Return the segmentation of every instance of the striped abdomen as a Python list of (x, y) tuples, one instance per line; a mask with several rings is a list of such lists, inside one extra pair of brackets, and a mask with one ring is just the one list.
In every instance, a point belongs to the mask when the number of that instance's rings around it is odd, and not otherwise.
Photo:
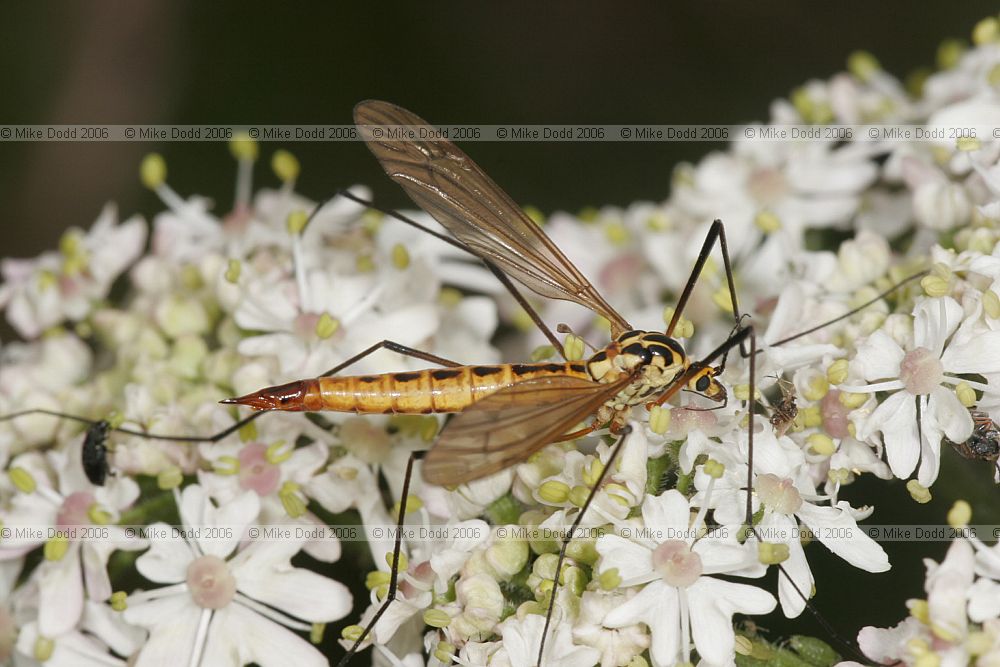
[(537, 364), (503, 364), (492, 366), (467, 366), (375, 375), (314, 378), (263, 389), (252, 394), (223, 402), (247, 405), (256, 409), (271, 409), (289, 411), (329, 411), (367, 413), (393, 413), (416, 414), (458, 412), (496, 391), (524, 380), (551, 375), (568, 375), (590, 380), (583, 362)]

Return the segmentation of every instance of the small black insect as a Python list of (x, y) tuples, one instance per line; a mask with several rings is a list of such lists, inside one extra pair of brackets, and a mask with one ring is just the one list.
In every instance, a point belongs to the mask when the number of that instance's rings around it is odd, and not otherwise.
[(108, 451), (107, 442), (110, 430), (110, 424), (106, 421), (102, 420), (93, 423), (86, 432), (82, 450), (82, 466), (85, 474), (90, 482), (97, 486), (103, 486), (110, 471), (110, 467), (107, 458)]
[(975, 410), (970, 410), (974, 425), (973, 431), (969, 439), (961, 443), (947, 441), (957, 453), (968, 459), (986, 461), (992, 463), (1000, 468), (998, 461), (1000, 457), (1000, 427), (986, 413)]
[(776, 378), (778, 386), (782, 394), (781, 399), (772, 406), (772, 413), (769, 420), (771, 424), (774, 428), (777, 436), (780, 437), (791, 427), (798, 414), (798, 409), (795, 394), (794, 385), (790, 382), (781, 378)]

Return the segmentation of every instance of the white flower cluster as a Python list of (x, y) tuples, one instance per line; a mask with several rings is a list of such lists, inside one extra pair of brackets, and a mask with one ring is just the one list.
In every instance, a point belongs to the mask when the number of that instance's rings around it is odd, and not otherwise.
[[(757, 393), (750, 395), (749, 361), (732, 349), (722, 377), (731, 399), (722, 407), (685, 392), (674, 405), (637, 410), (615, 460), (608, 438), (552, 445), (511, 470), (453, 489), (429, 486), (415, 474), (406, 496), (407, 526), (449, 538), (404, 541), (396, 597), (364, 640), (386, 664), (527, 665), (535, 664), (553, 595), (555, 612), (545, 640), (544, 665), (729, 664), (752, 649), (733, 627), (733, 614), (801, 613), (814, 586), (803, 530), (849, 564), (876, 573), (891, 567), (883, 549), (856, 527), (876, 509), (843, 501), (839, 491), (862, 475), (903, 479), (916, 501), (929, 499), (946, 441), (961, 449), (980, 424), (1000, 420), (1000, 143), (990, 138), (956, 141), (756, 141), (742, 137), (698, 163), (677, 168), (667, 201), (553, 216), (539, 223), (615, 308), (640, 329), (662, 330), (713, 219), (724, 219), (741, 309), (758, 328)], [(291, 560), (302, 551), (320, 565), (339, 561), (343, 546), (323, 526), (350, 509), (368, 526), (392, 526), (409, 455), (433, 442), (441, 423), (437, 416), (358, 417), (270, 414), (215, 442), (152, 439), (137, 433), (208, 436), (227, 430), (239, 416), (218, 400), (325, 372), (385, 338), (463, 363), (497, 363), (501, 355), (491, 343), (502, 320), (524, 335), (506, 337), (509, 356), (546, 341), (485, 269), (446, 244), (338, 196), (320, 209), (293, 191), (299, 164), (282, 150), (271, 161), (282, 187), (250, 196), (257, 145), (242, 139), (231, 146), (240, 168), (233, 212), (219, 219), (206, 199), (181, 197), (167, 186), (165, 163), (155, 155), (143, 161), (142, 179), (168, 207), (148, 227), (138, 218), (119, 224), (109, 207), (89, 232), (69, 231), (55, 253), (1, 264), (0, 307), (25, 342), (6, 343), (0, 353), (0, 416), (37, 408), (111, 421), (111, 460), (114, 474), (96, 487), (82, 469), (82, 424), (37, 413), (0, 422), (0, 526), (52, 528), (30, 539), (0, 538), (0, 658), (17, 655), (56, 665), (99, 664), (213, 664), (327, 664), (319, 644), (325, 626), (352, 613), (347, 587)], [(910, 93), (866, 54), (851, 56), (848, 72), (808, 84), (773, 105), (770, 125), (888, 122), (1000, 123), (1000, 21), (977, 25), (973, 49), (943, 49), (941, 69)], [(899, 645), (919, 638), (927, 654), (973, 636), (953, 597), (976, 587), (975, 637), (997, 637), (996, 564), (962, 580), (948, 562), (973, 557), (960, 541), (928, 582), (930, 622), (915, 612), (904, 637), (861, 643), (871, 657), (903, 656)], [(720, 345), (737, 324), (721, 260), (708, 261), (676, 332), (693, 360)], [(345, 649), (360, 638), (390, 592), (392, 537), (382, 532), (368, 534), (376, 569), (365, 578), (372, 604), (339, 635)], [(539, 304), (544, 320), (563, 323), (601, 348), (608, 324), (574, 303)], [(128, 534), (123, 525), (237, 528), (235, 533), (164, 541)], [(351, 374), (413, 370), (427, 363), (381, 349), (344, 371)], [(259, 523), (320, 528), (320, 538), (254, 541), (246, 531)], [(73, 525), (108, 529), (105, 541), (67, 539)], [(559, 537), (578, 519), (583, 537), (570, 543), (558, 572)], [(776, 596), (754, 581), (778, 564), (782, 569)], [(798, 409), (778, 420), (776, 409), (793, 395)], [(582, 517), (581, 509), (604, 470), (604, 479)], [(359, 579), (350, 566), (338, 570), (343, 581)]]
[[(859, 633), (858, 642), (867, 657), (882, 664), (994, 665), (1000, 662), (1000, 546), (986, 547), (966, 526), (971, 516), (971, 507), (964, 501), (958, 501), (949, 515), (949, 522), (957, 534), (941, 564), (925, 558), (927, 576), (925, 587), (927, 598), (907, 600), (910, 616), (891, 629), (865, 628)], [(859, 663), (845, 662), (838, 667), (856, 667)]]

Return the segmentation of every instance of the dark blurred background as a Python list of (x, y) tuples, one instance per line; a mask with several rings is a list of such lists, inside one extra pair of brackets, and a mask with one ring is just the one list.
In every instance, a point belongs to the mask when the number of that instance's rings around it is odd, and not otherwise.
[[(855, 49), (870, 49), (886, 69), (902, 77), (915, 68), (933, 65), (938, 44), (947, 37), (967, 38), (975, 22), (998, 9), (994, 2), (970, 0), (961, 3), (867, 2), (808, 3), (782, 0), (769, 2), (639, 3), (505, 3), (494, 8), (481, 3), (376, 5), (357, 3), (288, 6), (243, 2), (69, 2), (58, 5), (23, 3), (6, 5), (0, 35), (0, 123), (349, 123), (353, 104), (364, 98), (382, 98), (401, 104), (435, 123), (733, 123), (767, 118), (769, 103), (811, 78), (825, 78), (844, 67), (846, 56)], [(123, 217), (138, 212), (149, 217), (163, 207), (137, 183), (140, 156), (154, 149), (166, 155), (170, 184), (183, 195), (197, 193), (215, 198), (222, 212), (231, 205), (236, 166), (222, 143), (4, 143), (0, 145), (0, 256), (31, 256), (54, 246), (65, 227), (90, 225), (106, 201), (118, 201)], [(680, 160), (695, 160), (716, 146), (703, 143), (478, 143), (465, 148), (516, 200), (548, 210), (666, 198), (672, 167)], [(890, 625), (905, 616), (904, 599), (922, 596), (922, 555), (940, 559), (946, 544), (889, 544), (896, 576), (863, 575), (815, 546), (814, 570), (821, 574), (817, 604), (849, 636), (863, 624)], [(393, 206), (406, 202), (360, 143), (304, 143), (290, 146), (304, 166), (298, 189), (317, 200), (353, 182), (370, 184), (380, 200)], [(945, 451), (945, 481), (934, 487), (934, 508), (918, 512), (900, 482), (880, 493), (874, 523), (941, 521), (955, 496), (981, 492), (975, 519), (997, 521), (989, 465), (964, 462)], [(265, 144), (256, 173), (256, 185), (276, 183), (267, 162), (277, 144)], [(787, 633), (792, 627), (777, 618), (760, 622), (763, 627)], [(875, 485), (868, 485), (849, 494), (865, 498)]]

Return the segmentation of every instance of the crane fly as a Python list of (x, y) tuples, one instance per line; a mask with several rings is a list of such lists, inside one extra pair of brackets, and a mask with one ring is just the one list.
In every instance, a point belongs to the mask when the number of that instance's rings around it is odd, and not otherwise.
[[(366, 101), (355, 107), (355, 121), (373, 154), (391, 178), (401, 185), (414, 202), (437, 220), (466, 248), (541, 296), (578, 303), (609, 321), (613, 341), (583, 362), (459, 366), (391, 374), (313, 378), (268, 388), (224, 402), (265, 410), (354, 412), (359, 413), (457, 413), (424, 458), (423, 479), (436, 485), (456, 485), (473, 481), (519, 463), (550, 443), (576, 438), (607, 424), (613, 434), (621, 431), (633, 406), (664, 402), (683, 387), (720, 401), (726, 394), (711, 365), (693, 363), (671, 334), (681, 309), (665, 333), (636, 330), (620, 315), (545, 234), (468, 156), (447, 139), (409, 140), (376, 139), (373, 127), (432, 127), (411, 112), (386, 102)], [(591, 425), (577, 431), (572, 428), (589, 418)]]
[[(516, 465), (550, 443), (578, 438), (605, 425), (619, 436), (600, 475), (562, 543), (556, 570), (560, 571), (569, 542), (612, 465), (630, 428), (625, 422), (633, 407), (663, 404), (684, 388), (720, 403), (727, 400), (726, 390), (718, 380), (728, 353), (737, 346), (749, 360), (750, 396), (754, 396), (756, 345), (753, 323), (742, 326), (724, 228), (718, 219), (711, 226), (665, 332), (636, 330), (617, 312), (535, 223), (469, 158), (447, 139), (407, 140), (375, 140), (372, 127), (433, 127), (412, 113), (386, 102), (366, 101), (355, 107), (355, 120), (371, 151), (391, 178), (401, 185), (414, 202), (442, 224), (453, 236), (442, 235), (395, 211), (387, 210), (345, 191), (338, 194), (399, 220), (477, 256), (505, 286), (558, 351), (561, 343), (511, 282), (509, 276), (540, 296), (575, 302), (608, 320), (612, 341), (585, 361), (520, 364), (465, 365), (385, 339), (372, 345), (318, 377), (267, 388), (223, 403), (249, 406), (256, 411), (212, 436), (159, 434), (44, 409), (31, 409), (0, 416), (0, 422), (31, 414), (47, 414), (88, 424), (82, 452), (83, 471), (93, 484), (102, 485), (109, 471), (106, 442), (109, 431), (175, 442), (218, 442), (271, 410), (419, 414), (456, 412), (428, 453), (415, 452), (408, 461), (397, 518), (398, 527), (402, 528), (414, 460), (423, 458), (423, 479), (437, 485), (459, 485)], [(722, 254), (736, 323), (733, 334), (701, 360), (691, 360), (673, 334), (703, 266), (717, 241)], [(382, 348), (440, 366), (422, 371), (339, 377), (340, 372)], [(388, 594), (340, 664), (345, 664), (355, 653), (396, 596), (402, 532), (396, 532)], [(869, 301), (832, 320), (773, 343), (776, 347), (853, 315), (927, 272), (908, 276)], [(538, 654), (541, 659), (559, 582), (556, 576)], [(749, 401), (748, 470), (753, 470), (753, 400)], [(836, 636), (801, 591), (797, 591), (828, 632)], [(751, 529), (751, 494), (747, 494), (747, 524)], [(797, 588), (779, 563), (779, 571)]]

